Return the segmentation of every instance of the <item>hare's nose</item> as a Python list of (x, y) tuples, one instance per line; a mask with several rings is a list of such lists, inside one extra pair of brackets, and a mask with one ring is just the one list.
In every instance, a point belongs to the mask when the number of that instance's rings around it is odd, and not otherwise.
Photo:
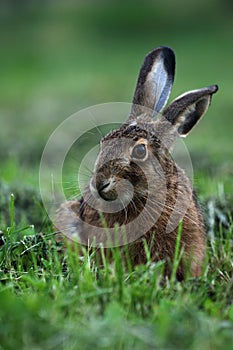
[(98, 182), (96, 187), (99, 194), (104, 200), (111, 201), (115, 200), (117, 197), (117, 193), (115, 188), (116, 182), (115, 177), (111, 177), (107, 179), (102, 179), (102, 180)]

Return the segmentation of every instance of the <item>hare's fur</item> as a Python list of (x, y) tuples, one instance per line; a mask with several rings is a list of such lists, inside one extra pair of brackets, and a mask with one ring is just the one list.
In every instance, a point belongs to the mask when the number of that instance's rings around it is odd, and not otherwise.
[[(156, 121), (152, 117), (161, 111), (168, 99), (173, 82), (175, 69), (175, 57), (173, 51), (166, 47), (160, 47), (150, 52), (146, 57), (140, 71), (132, 106), (131, 112), (126, 122), (118, 129), (113, 131), (102, 139), (99, 156), (96, 161), (93, 175), (83, 194), (82, 200), (63, 203), (57, 212), (55, 226), (60, 232), (67, 233), (70, 238), (75, 237), (83, 244), (91, 245), (95, 243), (100, 244), (107, 241), (106, 228), (119, 233), (117, 244), (122, 245), (128, 242), (128, 253), (133, 266), (146, 263), (145, 241), (150, 249), (151, 259), (155, 261), (164, 260), (167, 276), (171, 271), (171, 265), (173, 261), (177, 238), (178, 224), (182, 220), (181, 244), (182, 258), (177, 271), (177, 279), (183, 279), (189, 268), (190, 276), (200, 276), (206, 248), (206, 237), (202, 215), (197, 204), (190, 180), (171, 158), (169, 151), (177, 136), (186, 136), (206, 111), (210, 103), (211, 97), (217, 90), (216, 85), (186, 93), (174, 100)], [(115, 210), (104, 210), (114, 205)], [(116, 244), (115, 235), (110, 243)], [(116, 223), (120, 229), (115, 230)], [(124, 259), (124, 248), (121, 255)]]

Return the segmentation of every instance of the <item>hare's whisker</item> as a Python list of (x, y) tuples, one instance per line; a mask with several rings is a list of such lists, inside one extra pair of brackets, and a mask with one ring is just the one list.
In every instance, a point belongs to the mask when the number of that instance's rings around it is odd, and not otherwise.
[(189, 215), (187, 213), (188, 206), (187, 209), (184, 211), (186, 212), (180, 211), (178, 209), (171, 206), (165, 203), (162, 203), (158, 201), (152, 201), (150, 198), (149, 201), (151, 201), (152, 204), (160, 204), (162, 208), (163, 207), (167, 209), (171, 210), (171, 216), (174, 212), (175, 213), (182, 215), (182, 217), (186, 216), (192, 223), (197, 225), (198, 223), (198, 222), (193, 220), (193, 218)]
[(120, 199), (121, 204), (122, 204), (125, 215), (125, 223), (127, 223), (128, 215), (127, 210), (122, 200)]
[(95, 118), (95, 117), (91, 111), (89, 111), (89, 115), (92, 117), (91, 120), (94, 126), (98, 132), (102, 139), (104, 136), (101, 130), (97, 124)]

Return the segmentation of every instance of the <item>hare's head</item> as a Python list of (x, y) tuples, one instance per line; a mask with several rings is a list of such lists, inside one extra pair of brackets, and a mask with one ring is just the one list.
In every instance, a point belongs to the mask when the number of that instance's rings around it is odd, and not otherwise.
[(214, 85), (185, 93), (176, 99), (163, 111), (170, 94), (175, 74), (175, 54), (169, 47), (160, 47), (150, 52), (145, 58), (140, 71), (129, 117), (120, 128), (111, 132), (102, 139), (99, 154), (95, 164), (94, 173), (89, 185), (89, 189), (95, 198), (105, 202), (107, 208), (113, 202), (125, 206), (130, 203), (132, 198), (141, 202), (145, 198), (152, 187), (155, 194), (163, 191), (166, 184), (166, 180), (175, 164), (170, 160), (169, 153), (170, 148), (178, 136), (185, 137), (204, 114), (209, 107), (212, 94), (216, 92), (218, 87)]

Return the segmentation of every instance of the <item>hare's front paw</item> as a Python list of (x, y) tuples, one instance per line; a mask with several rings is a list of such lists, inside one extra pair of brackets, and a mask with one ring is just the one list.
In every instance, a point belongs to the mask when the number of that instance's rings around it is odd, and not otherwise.
[(80, 201), (66, 201), (66, 202), (62, 204), (58, 210), (57, 210), (54, 222), (55, 227), (58, 235), (61, 237), (61, 233), (63, 235), (70, 240), (77, 241), (79, 240), (79, 234), (82, 230), (82, 222), (79, 217)]

